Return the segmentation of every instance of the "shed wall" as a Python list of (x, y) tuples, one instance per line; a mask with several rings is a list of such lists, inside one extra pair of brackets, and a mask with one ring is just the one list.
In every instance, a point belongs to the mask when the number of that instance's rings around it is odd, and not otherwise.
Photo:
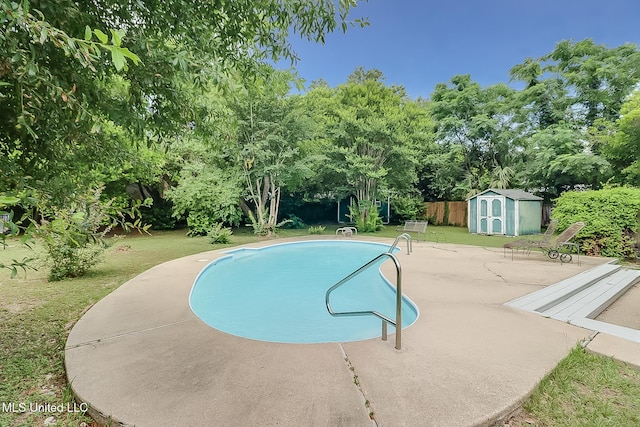
[(471, 233), (478, 233), (477, 226), (478, 215), (477, 202), (477, 198), (473, 198), (469, 199), (469, 211), (468, 215), (469, 231)]
[(519, 235), (537, 234), (541, 232), (542, 205), (542, 201), (521, 200), (519, 203), (519, 224), (520, 228)]

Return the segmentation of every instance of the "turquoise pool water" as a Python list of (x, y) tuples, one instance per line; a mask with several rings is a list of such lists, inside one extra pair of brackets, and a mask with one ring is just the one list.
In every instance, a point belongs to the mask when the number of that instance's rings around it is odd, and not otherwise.
[[(207, 265), (195, 280), (190, 297), (190, 305), (194, 313), (211, 327), (230, 334), (256, 340), (287, 343), (347, 342), (381, 337), (381, 320), (373, 316), (333, 317), (326, 311), (325, 294), (327, 289), (365, 263), (389, 249), (389, 245), (351, 240), (318, 240), (274, 245), (257, 249), (246, 248), (229, 251), (226, 256)], [(379, 270), (379, 266), (373, 266), (331, 293), (331, 304), (334, 311), (374, 310), (395, 319), (395, 291)], [(418, 318), (418, 308), (405, 296), (403, 302), (403, 328), (412, 324)], [(389, 325), (389, 334), (395, 329)]]

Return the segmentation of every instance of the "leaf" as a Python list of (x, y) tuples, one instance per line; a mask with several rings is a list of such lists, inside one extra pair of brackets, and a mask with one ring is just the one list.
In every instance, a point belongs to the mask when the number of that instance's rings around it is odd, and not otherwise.
[(117, 71), (121, 71), (126, 65), (126, 60), (124, 56), (120, 50), (120, 48), (115, 47), (110, 49), (113, 63)]
[(141, 61), (139, 57), (128, 49), (129, 48), (119, 48), (120, 52), (126, 57), (132, 60), (136, 65), (140, 63), (141, 63)]
[(20, 200), (19, 198), (8, 196), (0, 196), (0, 206), (12, 206), (17, 204)]
[(112, 35), (112, 44), (117, 47), (119, 47), (121, 46), (122, 38), (122, 33), (119, 31), (111, 29), (110, 31)]
[(85, 31), (84, 38), (86, 41), (90, 41), (92, 37), (92, 33), (91, 29), (88, 25), (85, 27)]
[(48, 36), (48, 32), (46, 27), (44, 28), (42, 28), (39, 41), (40, 44), (44, 44)]
[(98, 29), (95, 29), (94, 32), (96, 36), (97, 36), (101, 43), (105, 44), (108, 43), (108, 37), (105, 33)]

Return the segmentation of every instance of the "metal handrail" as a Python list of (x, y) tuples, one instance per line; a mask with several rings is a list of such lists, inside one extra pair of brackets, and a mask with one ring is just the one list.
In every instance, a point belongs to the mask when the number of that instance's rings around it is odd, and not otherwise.
[[(326, 306), (330, 315), (335, 316), (355, 316), (374, 315), (382, 320), (382, 340), (387, 340), (387, 322), (396, 328), (396, 340), (395, 349), (401, 350), (402, 310), (402, 292), (401, 288), (402, 270), (398, 260), (391, 252), (386, 252), (377, 256), (344, 278), (327, 290), (325, 297)], [(388, 257), (392, 259), (395, 265), (397, 274), (396, 277), (396, 317), (395, 321), (384, 315), (376, 311), (371, 310), (344, 312), (334, 312), (330, 304), (329, 297), (331, 292), (344, 284), (374, 264), (383, 257)]]
[(412, 251), (412, 236), (407, 233), (403, 233), (396, 237), (396, 238), (394, 242), (391, 246), (387, 252), (392, 253), (394, 248), (398, 245), (400, 239), (403, 238), (407, 241), (407, 255), (409, 255)]

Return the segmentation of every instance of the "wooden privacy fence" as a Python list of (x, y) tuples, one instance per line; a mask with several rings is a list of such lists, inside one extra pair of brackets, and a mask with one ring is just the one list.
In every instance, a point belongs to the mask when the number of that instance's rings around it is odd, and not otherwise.
[(425, 202), (426, 215), (430, 224), (441, 225), (467, 226), (467, 201), (441, 201), (439, 202)]

